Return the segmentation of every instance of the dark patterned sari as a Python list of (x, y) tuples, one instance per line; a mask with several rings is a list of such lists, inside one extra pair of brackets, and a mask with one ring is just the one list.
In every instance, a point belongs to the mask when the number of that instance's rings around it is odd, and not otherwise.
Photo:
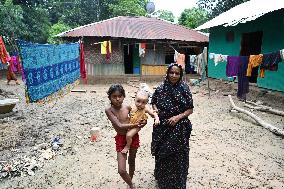
[(189, 109), (194, 109), (192, 95), (187, 84), (181, 81), (173, 85), (166, 79), (155, 91), (153, 95), (151, 104), (157, 105), (158, 113), (161, 123), (153, 128), (151, 148), (152, 155), (155, 156), (155, 166), (154, 175), (160, 189), (185, 189), (189, 165), (189, 140), (192, 128), (191, 121), (187, 118), (182, 119), (174, 126), (170, 126), (166, 121), (173, 116), (174, 116), (184, 112)]

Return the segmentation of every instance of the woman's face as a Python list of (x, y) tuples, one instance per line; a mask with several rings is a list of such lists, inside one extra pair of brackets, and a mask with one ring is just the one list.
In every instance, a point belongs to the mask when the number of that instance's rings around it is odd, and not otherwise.
[(174, 67), (171, 67), (168, 73), (168, 78), (171, 83), (174, 84), (178, 82), (181, 76), (180, 73), (181, 75), (180, 70), (180, 68), (176, 66), (172, 66)]

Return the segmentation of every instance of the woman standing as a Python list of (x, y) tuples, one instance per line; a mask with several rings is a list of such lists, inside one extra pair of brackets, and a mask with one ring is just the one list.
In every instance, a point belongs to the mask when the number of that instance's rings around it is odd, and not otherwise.
[(19, 85), (20, 84), (17, 79), (15, 72), (20, 71), (18, 65), (19, 64), (16, 59), (17, 58), (13, 56), (9, 61), (7, 64), (8, 64), (7, 75), (7, 84), (9, 85), (11, 80), (14, 80), (17, 85)]
[(188, 116), (193, 113), (193, 104), (192, 95), (188, 86), (185, 82), (182, 81), (183, 71), (181, 66), (177, 64), (170, 64), (168, 68), (165, 80), (155, 91), (152, 98), (153, 109), (157, 111), (160, 119), (160, 125), (153, 127), (151, 150), (153, 156), (155, 156), (155, 166), (154, 175), (160, 189), (185, 189), (189, 165), (189, 140), (192, 128), (191, 122), (189, 121)]

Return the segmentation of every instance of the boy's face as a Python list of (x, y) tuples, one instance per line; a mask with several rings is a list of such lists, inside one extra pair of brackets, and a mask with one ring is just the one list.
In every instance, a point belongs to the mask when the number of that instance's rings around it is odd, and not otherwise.
[(112, 105), (116, 107), (120, 107), (122, 104), (125, 97), (118, 91), (116, 91), (110, 95), (110, 100)]
[(144, 109), (146, 105), (148, 102), (148, 97), (146, 95), (142, 95), (138, 94), (137, 95), (135, 99), (135, 104), (138, 110), (140, 110)]

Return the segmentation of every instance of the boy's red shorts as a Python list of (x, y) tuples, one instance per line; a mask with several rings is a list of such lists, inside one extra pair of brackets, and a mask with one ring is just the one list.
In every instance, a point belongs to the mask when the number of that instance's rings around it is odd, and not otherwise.
[[(116, 150), (117, 152), (121, 152), (124, 148), (127, 142), (126, 139), (126, 135), (117, 134), (114, 138), (115, 138), (116, 146)], [(138, 133), (136, 134), (132, 137), (132, 143), (130, 147), (133, 148), (138, 149), (136, 148), (140, 147), (139, 142), (139, 137)]]

